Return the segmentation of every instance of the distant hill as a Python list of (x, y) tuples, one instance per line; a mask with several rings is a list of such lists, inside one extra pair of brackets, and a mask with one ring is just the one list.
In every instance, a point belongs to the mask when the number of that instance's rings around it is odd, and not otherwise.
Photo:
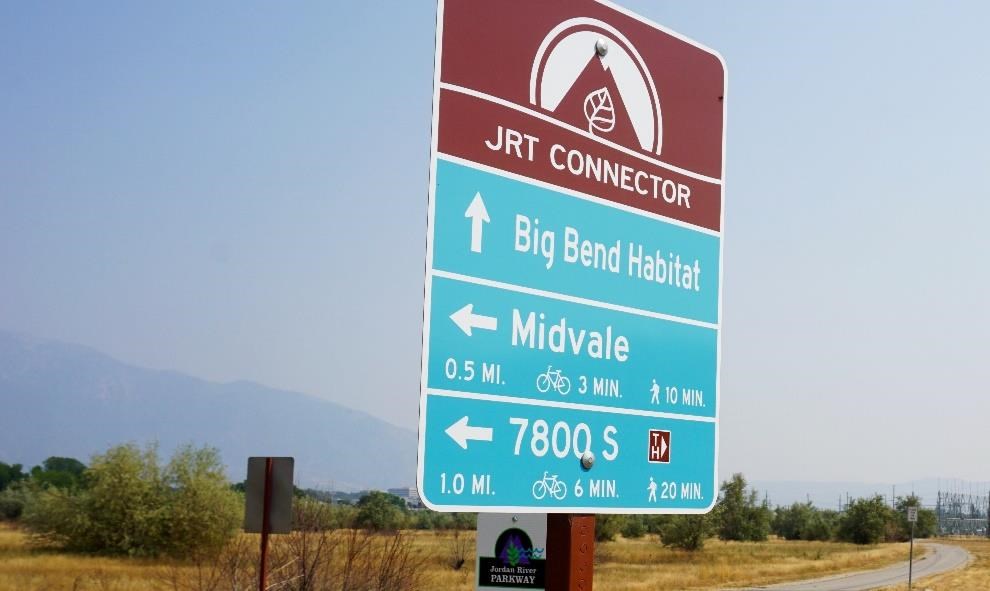
[(0, 461), (34, 465), (51, 455), (75, 457), (87, 462), (91, 455), (117, 443), (158, 441), (162, 456), (167, 457), (175, 446), (184, 443), (207, 444), (220, 449), (231, 479), (242, 480), (249, 455), (294, 455), (298, 485), (345, 490), (407, 486), (415, 482), (416, 434), (336, 403), (295, 392), (283, 391), (248, 382), (213, 383), (174, 372), (144, 369), (128, 365), (87, 347), (35, 339), (0, 331)]

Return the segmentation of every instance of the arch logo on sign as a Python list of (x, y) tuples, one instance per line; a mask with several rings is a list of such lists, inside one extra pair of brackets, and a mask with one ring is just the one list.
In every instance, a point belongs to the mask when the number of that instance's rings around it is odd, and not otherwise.
[(432, 509), (453, 511), (698, 513), (708, 511), (716, 500), (724, 190), (725, 67), (717, 53), (611, 4), (592, 0), (478, 3), (447, 0), (439, 3), (425, 293), (417, 485), (423, 501)]
[[(575, 110), (569, 103), (579, 102), (589, 133), (608, 139), (621, 139), (621, 143), (631, 146), (629, 139), (643, 151), (661, 153), (662, 125), (659, 99), (655, 85), (638, 51), (621, 33), (606, 23), (595, 19), (575, 18), (561, 23), (546, 36), (534, 59), (530, 85), (530, 103), (577, 123), (569, 113)], [(588, 47), (595, 47), (597, 51), (589, 58)], [(619, 133), (624, 129), (632, 131), (624, 134)]]

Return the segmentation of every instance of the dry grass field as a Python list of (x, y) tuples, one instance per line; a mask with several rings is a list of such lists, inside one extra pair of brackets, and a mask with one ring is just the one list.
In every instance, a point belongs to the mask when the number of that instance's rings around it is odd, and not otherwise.
[[(879, 567), (902, 559), (906, 552), (904, 543), (868, 547), (831, 543), (770, 541), (763, 543), (728, 543), (710, 540), (703, 551), (695, 554), (663, 548), (654, 536), (597, 544), (595, 583), (596, 591), (624, 591), (666, 589), (712, 589), (763, 584)], [(155, 561), (70, 555), (31, 547), (23, 532), (0, 525), (0, 591), (155, 591), (171, 589), (165, 579), (178, 573), (193, 575), (193, 567), (162, 564)], [(407, 532), (414, 555), (426, 577), (425, 589), (473, 590), (474, 533), (465, 531), (455, 538), (451, 533)], [(979, 557), (976, 565), (985, 571), (990, 568), (990, 547), (990, 543), (969, 550)], [(984, 586), (969, 587), (946, 582), (936, 589), (988, 589)], [(449, 565), (461, 555), (467, 560), (461, 569), (455, 570)], [(964, 573), (947, 576), (963, 577)], [(255, 543), (256, 537), (245, 541)]]
[(596, 549), (600, 558), (595, 573), (595, 589), (599, 591), (642, 591), (660, 589), (714, 589), (752, 586), (824, 576), (831, 574), (882, 567), (902, 559), (907, 550), (906, 544), (887, 544), (866, 547), (847, 544), (820, 542), (792, 542), (776, 540), (761, 543), (708, 541), (703, 552), (691, 553), (663, 548), (655, 538), (646, 538), (599, 544)]
[[(990, 589), (990, 539), (942, 538), (940, 542), (958, 545), (969, 551), (973, 557), (972, 563), (965, 569), (914, 581), (913, 589), (918, 590), (943, 591), (985, 591)], [(883, 591), (907, 591), (907, 584), (890, 587)]]
[(103, 590), (124, 591), (143, 591), (156, 588), (152, 586), (154, 572), (161, 566), (153, 562), (61, 554), (54, 551), (34, 549), (28, 545), (26, 536), (21, 532), (0, 523), (0, 590), (7, 591)]

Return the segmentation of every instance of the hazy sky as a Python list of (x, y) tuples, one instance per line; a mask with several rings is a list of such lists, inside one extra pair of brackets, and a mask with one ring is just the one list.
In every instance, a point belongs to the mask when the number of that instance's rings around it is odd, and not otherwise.
[[(90, 345), (131, 363), (219, 380), (247, 379), (322, 396), (415, 430), (417, 417), (435, 13), (433, 1), (246, 3), (0, 3), (0, 328)], [(990, 4), (981, 2), (666, 2), (624, 0), (623, 5), (722, 52), (729, 70), (720, 471), (761, 479), (906, 481), (934, 475), (986, 481), (990, 313), (988, 205), (990, 58)]]

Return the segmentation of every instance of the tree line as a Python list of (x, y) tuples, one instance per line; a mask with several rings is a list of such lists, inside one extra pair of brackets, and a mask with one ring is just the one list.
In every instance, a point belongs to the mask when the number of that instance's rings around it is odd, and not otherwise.
[[(188, 558), (218, 553), (240, 531), (244, 513), (244, 482), (232, 484), (227, 478), (217, 449), (180, 446), (166, 463), (160, 458), (156, 446), (141, 447), (129, 444), (114, 446), (102, 454), (95, 455), (88, 466), (73, 458), (52, 457), (27, 472), (22, 465), (0, 463), (0, 519), (18, 521), (36, 541), (74, 551), (118, 555)], [(356, 502), (333, 502), (325, 492), (295, 489), (295, 526), (331, 530), (358, 529), (373, 532), (394, 532), (405, 529), (468, 530), (476, 528), (476, 513), (438, 513), (426, 510), (410, 511), (402, 498), (375, 490), (360, 495)]]
[[(244, 483), (232, 484), (226, 478), (219, 454), (214, 448), (186, 446), (177, 449), (167, 462), (161, 461), (155, 446), (117, 445), (93, 457), (88, 466), (72, 458), (51, 457), (30, 470), (0, 462), (0, 518), (19, 521), (37, 541), (76, 551), (123, 555), (189, 557), (219, 552), (240, 530), (244, 508)], [(733, 541), (766, 541), (771, 534), (788, 540), (841, 541), (862, 544), (906, 540), (911, 529), (906, 517), (907, 507), (921, 506), (917, 496), (899, 497), (892, 509), (880, 496), (855, 500), (842, 512), (816, 508), (808, 502), (773, 508), (759, 499), (740, 473), (721, 484), (719, 499), (713, 511), (706, 515), (599, 515), (596, 520), (596, 537), (601, 541), (657, 534), (664, 545), (693, 551), (701, 549), (710, 537)], [(406, 529), (470, 531), (476, 527), (476, 514), (410, 510), (403, 499), (377, 490), (365, 493), (355, 502), (333, 502), (325, 492), (296, 490), (296, 526), (332, 530), (360, 529), (371, 532), (393, 532)], [(920, 508), (915, 537), (928, 537), (936, 534), (937, 519), (933, 511)]]
[(712, 537), (727, 541), (765, 541), (772, 535), (788, 540), (833, 541), (863, 544), (906, 541), (910, 537), (911, 526), (907, 519), (907, 507), (919, 507), (918, 521), (915, 525), (915, 538), (933, 537), (937, 532), (937, 516), (933, 510), (920, 508), (920, 500), (917, 496), (898, 497), (891, 508), (880, 495), (854, 500), (843, 512), (817, 508), (809, 502), (771, 508), (767, 502), (759, 500), (757, 492), (749, 488), (743, 474), (737, 474), (721, 484), (719, 499), (713, 511), (705, 515), (661, 515), (655, 516), (633, 515), (599, 515), (596, 521), (596, 536), (601, 541), (613, 540), (618, 535), (634, 538), (650, 533), (659, 535), (663, 545), (693, 551), (702, 549), (706, 540)]

